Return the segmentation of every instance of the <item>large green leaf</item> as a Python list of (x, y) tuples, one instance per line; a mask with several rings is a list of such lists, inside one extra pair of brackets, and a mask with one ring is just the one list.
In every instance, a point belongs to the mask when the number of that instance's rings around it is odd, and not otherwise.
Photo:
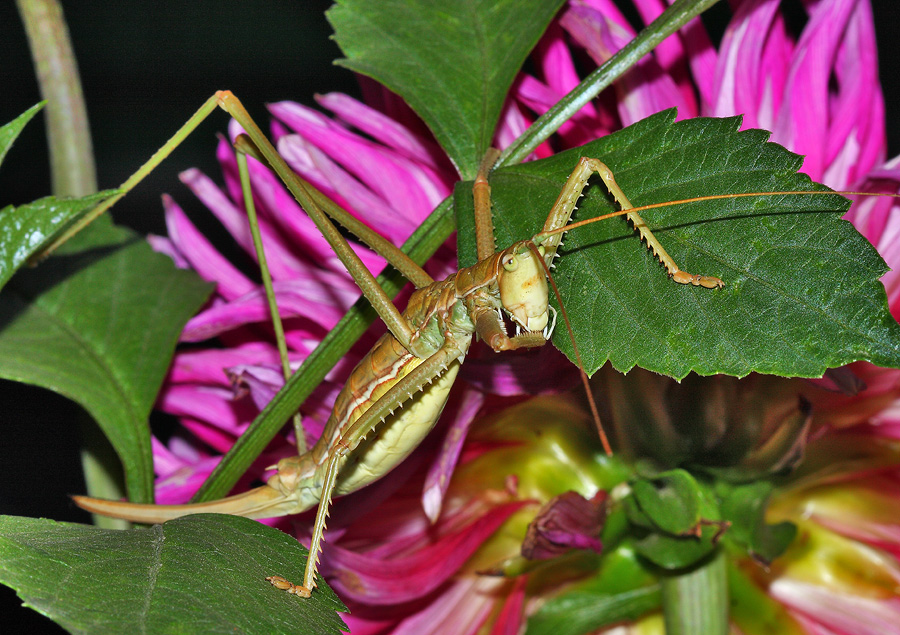
[(101, 218), (37, 269), (23, 271), (9, 283), (0, 296), (0, 377), (45, 387), (75, 400), (93, 416), (115, 448), (125, 468), (128, 493), (131, 500), (151, 502), (153, 494), (152, 457), (147, 419), (170, 362), (179, 333), (186, 321), (200, 306), (210, 290), (193, 272), (177, 270), (169, 258), (156, 253), (131, 231), (113, 226), (108, 218)]
[(298, 582), (302, 577), (307, 551), (295, 539), (277, 530), (245, 518), (206, 514), (186, 517), (148, 528), (119, 531), (41, 519), (0, 516), (0, 582), (14, 588), (26, 604), (74, 633), (277, 633), (298, 632), (314, 634), (337, 633), (347, 628), (335, 612), (347, 610), (322, 580), (310, 599), (301, 599), (271, 586), (264, 578), (276, 574)]
[[(847, 202), (834, 194), (746, 197), (671, 206), (644, 212), (644, 220), (683, 270), (723, 278), (726, 288), (713, 290), (675, 284), (622, 217), (604, 221), (567, 233), (555, 275), (589, 374), (609, 359), (620, 372), (638, 366), (681, 379), (689, 372), (743, 376), (753, 371), (794, 376), (819, 376), (826, 369), (864, 358), (882, 366), (900, 366), (900, 327), (890, 315), (883, 285), (877, 280), (888, 269), (873, 247), (840, 217)], [(491, 177), (498, 247), (536, 233), (580, 156), (596, 157), (609, 164), (620, 187), (636, 206), (715, 194), (826, 189), (799, 173), (801, 158), (767, 141), (768, 133), (757, 130), (738, 132), (739, 120), (701, 118), (674, 123), (674, 111), (665, 111), (597, 141), (549, 159), (498, 170)], [(471, 184), (462, 184), (456, 189), (461, 263), (474, 261)], [(575, 219), (584, 219), (617, 210), (601, 181), (595, 176), (579, 204)], [(572, 358), (568, 336), (560, 325), (554, 335), (553, 342)]]
[(505, 97), (516, 73), (560, 6), (561, 0), (352, 0), (339, 0), (326, 15), (335, 30), (335, 39), (347, 57), (336, 63), (371, 77), (401, 96), (427, 124), (464, 178), (473, 178), (481, 158), (491, 143)]

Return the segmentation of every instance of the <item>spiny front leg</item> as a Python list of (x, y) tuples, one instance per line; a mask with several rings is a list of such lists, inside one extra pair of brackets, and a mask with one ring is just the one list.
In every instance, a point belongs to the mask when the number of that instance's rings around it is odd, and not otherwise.
[[(670, 277), (676, 282), (682, 284), (691, 284), (708, 288), (724, 288), (724, 282), (716, 277), (689, 273), (680, 269), (637, 212), (627, 212), (634, 207), (617, 183), (610, 168), (600, 160), (587, 157), (582, 157), (575, 169), (570, 175), (546, 221), (543, 232), (555, 231), (566, 225), (592, 173), (596, 172), (623, 210), (651, 251), (666, 269)], [(561, 234), (555, 234), (541, 242), (546, 251), (545, 259), (549, 265), (555, 255), (561, 239)]]

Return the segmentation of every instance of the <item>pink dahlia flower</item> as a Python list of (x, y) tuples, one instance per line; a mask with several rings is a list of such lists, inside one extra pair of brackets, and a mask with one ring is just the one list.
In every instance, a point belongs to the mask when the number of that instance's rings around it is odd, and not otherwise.
[[(354, 612), (348, 619), (354, 633), (513, 633), (544, 599), (602, 565), (619, 572), (621, 588), (649, 589), (656, 580), (622, 544), (605, 548), (597, 539), (612, 491), (635, 474), (624, 458), (605, 459), (581, 424), (585, 418), (569, 398), (531, 398), (552, 368), (563, 369), (559, 356), (547, 348), (523, 355), (485, 356), (475, 351), (435, 433), (405, 462), (374, 486), (336, 502), (322, 564), (322, 572)], [(667, 107), (678, 107), (680, 117), (744, 114), (744, 126), (772, 129), (774, 140), (805, 156), (804, 171), (836, 188), (888, 187), (900, 177), (892, 163), (884, 165), (883, 104), (875, 70), (875, 47), (871, 11), (865, 0), (825, 0), (804, 3), (810, 18), (799, 36), (789, 32), (776, 0), (735, 1), (734, 16), (718, 49), (697, 20), (669, 39), (536, 151), (538, 157), (589, 141)], [(769, 571), (744, 560), (732, 564), (740, 601), (774, 609), (790, 624), (813, 632), (870, 633), (900, 621), (897, 598), (898, 564), (896, 438), (900, 430), (899, 373), (859, 364), (818, 384), (777, 380), (777, 391), (763, 391), (749, 382), (736, 389), (754, 399), (804, 392), (816, 418), (799, 442), (809, 460), (773, 496), (772, 515), (799, 523), (800, 538)], [(261, 288), (215, 250), (171, 200), (166, 202), (169, 239), (154, 239), (156, 247), (218, 285), (214, 300), (186, 326), (182, 340), (199, 344), (178, 353), (158, 407), (178, 417), (183, 426), (170, 441), (154, 443), (160, 502), (184, 502), (282, 383)], [(331, 116), (287, 101), (271, 106), (278, 148), (295, 169), (345, 208), (399, 244), (449, 192), (457, 175), (420, 123), (396, 98), (366, 83), (369, 106), (343, 95), (325, 95), (319, 103)], [(256, 165), (251, 175), (292, 363), (298, 366), (359, 295), (357, 289), (303, 212), (270, 173)], [(502, 147), (579, 82), (585, 57), (600, 65), (634, 35), (611, 0), (572, 0), (533, 53), (534, 76), (519, 76), (496, 135)], [(195, 170), (182, 177), (248, 253), (252, 253), (230, 145), (223, 140), (218, 150), (225, 174), (224, 190)], [(316, 439), (345, 376), (378, 335), (377, 326), (340, 362), (302, 408), (308, 440)], [(890, 201), (869, 199), (848, 215), (897, 271), (900, 262)], [(293, 452), (290, 433), (272, 443), (245, 480), (260, 478), (264, 467)], [(428, 266), (435, 278), (456, 267), (449, 245)], [(664, 9), (659, 0), (634, 0), (647, 23)], [(312, 517), (278, 521), (306, 540)], [(894, 315), (900, 315), (896, 274), (884, 277)], [(354, 247), (375, 273), (384, 262), (362, 246)], [(866, 385), (853, 395), (825, 390)], [(562, 552), (583, 555), (559, 564), (554, 559)], [(530, 561), (519, 554), (526, 537)], [(481, 423), (464, 444), (470, 424)], [(740, 627), (753, 633), (752, 620)]]

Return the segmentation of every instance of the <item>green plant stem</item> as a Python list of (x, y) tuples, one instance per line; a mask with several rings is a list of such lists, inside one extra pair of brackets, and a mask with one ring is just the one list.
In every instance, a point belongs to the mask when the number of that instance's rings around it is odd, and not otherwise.
[(727, 578), (727, 559), (722, 549), (718, 549), (714, 555), (697, 566), (685, 572), (666, 576), (662, 579), (662, 596), (666, 635), (694, 635), (700, 633), (707, 635), (727, 635), (729, 631), (729, 598)]
[(57, 196), (83, 196), (97, 192), (96, 174), (87, 115), (78, 72), (62, 10), (57, 0), (16, 0), (26, 30), (42, 96), (46, 101), (48, 147), (50, 152), (53, 194)]
[[(361, 299), (323, 340), (223, 458), (191, 501), (206, 502), (226, 495), (251, 464), (329, 371), (375, 319), (375, 313), (365, 300)], [(555, 132), (575, 111), (623, 74), (635, 62), (692, 18), (718, 0), (677, 0), (666, 12), (640, 33), (637, 38), (587, 78), (520, 136), (502, 156), (498, 166), (519, 162), (544, 140)], [(447, 197), (402, 247), (417, 264), (423, 264), (449, 236), (455, 227), (452, 216), (452, 197)], [(377, 279), (386, 294), (394, 297), (403, 283), (396, 271), (390, 270)]]
[[(26, 30), (42, 96), (47, 102), (47, 135), (50, 157), (53, 194), (57, 196), (84, 196), (97, 192), (96, 172), (86, 108), (76, 63), (61, 6), (57, 0), (17, 0), (17, 5)], [(100, 431), (96, 423), (81, 414), (78, 419), (82, 438), (81, 461), (87, 490), (90, 495), (108, 498), (118, 498), (124, 495), (123, 476), (119, 459), (109, 442)], [(95, 524), (109, 528), (124, 528), (129, 523), (94, 515)]]

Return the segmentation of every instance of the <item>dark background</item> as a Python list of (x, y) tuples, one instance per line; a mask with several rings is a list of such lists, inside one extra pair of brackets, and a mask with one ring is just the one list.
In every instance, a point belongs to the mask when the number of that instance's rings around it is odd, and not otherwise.
[[(324, 0), (218, 0), (214, 3), (155, 1), (107, 3), (63, 2), (87, 102), (101, 188), (117, 186), (142, 163), (217, 89), (230, 89), (239, 96), (259, 123), (267, 120), (264, 103), (292, 98), (311, 105), (313, 94), (337, 91), (359, 95), (352, 74), (330, 63), (340, 55), (323, 14), (331, 2)], [(78, 454), (77, 408), (53, 393), (0, 380), (0, 513), (86, 522), (88, 517), (71, 506), (66, 494), (84, 491)], [(205, 214), (177, 179), (177, 172), (194, 165), (218, 179), (213, 151), (216, 133), (225, 130), (224, 114), (210, 121), (115, 209), (116, 218), (143, 232), (165, 233), (158, 193), (168, 191), (195, 217)], [(40, 100), (25, 36), (13, 2), (0, 2), (0, 85), (5, 89), (0, 104), (0, 122), (6, 123)], [(0, 169), (0, 204), (22, 204), (51, 192), (41, 117), (37, 117), (24, 131)], [(897, 29), (900, 24), (900, 4), (894, 0), (873, 0), (881, 52), (880, 64), (887, 105), (890, 157), (900, 152), (900, 103), (898, 69)], [(12, 613), (27, 621), (16, 632), (60, 632), (54, 624), (30, 611), (16, 609), (20, 602), (12, 590), (0, 585), (0, 602), (6, 621)]]

